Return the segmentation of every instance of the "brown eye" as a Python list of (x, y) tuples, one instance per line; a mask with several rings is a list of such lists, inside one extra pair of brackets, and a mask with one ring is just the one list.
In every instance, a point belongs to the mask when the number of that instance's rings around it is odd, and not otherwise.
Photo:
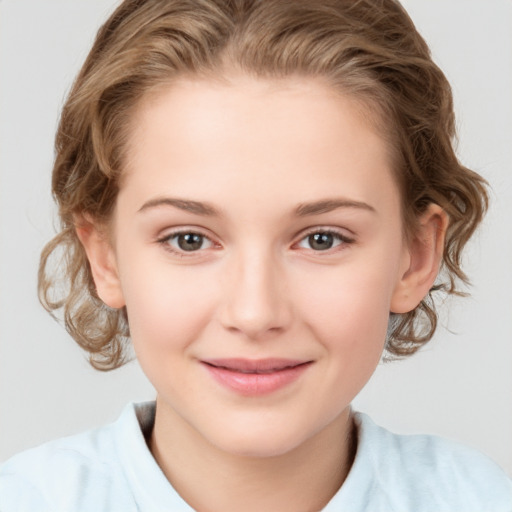
[(176, 236), (177, 241), (179, 248), (185, 251), (195, 251), (201, 249), (205, 238), (201, 235), (194, 233), (187, 233), (185, 234), (180, 234)]
[(159, 241), (160, 243), (165, 245), (167, 249), (175, 253), (192, 252), (196, 252), (202, 250), (211, 248), (213, 245), (212, 241), (207, 237), (199, 233), (191, 232), (177, 232), (167, 236)]
[(329, 233), (315, 233), (308, 236), (308, 242), (311, 248), (315, 250), (326, 250), (331, 248), (334, 244), (334, 238), (333, 234)]
[(302, 248), (312, 250), (317, 252), (326, 251), (330, 249), (342, 248), (342, 246), (350, 244), (354, 242), (354, 240), (349, 238), (343, 234), (335, 231), (325, 230), (326, 231), (320, 230), (316, 231), (312, 231), (299, 241), (298, 246)]

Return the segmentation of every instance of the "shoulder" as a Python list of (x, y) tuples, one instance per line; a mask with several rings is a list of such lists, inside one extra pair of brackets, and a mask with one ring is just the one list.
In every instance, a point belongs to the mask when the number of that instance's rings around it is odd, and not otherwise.
[[(109, 497), (115, 495), (123, 501), (127, 493), (120, 492), (126, 485), (115, 442), (116, 432), (122, 423), (130, 422), (130, 415), (136, 416), (128, 406), (120, 419), (114, 424), (77, 435), (50, 442), (16, 455), (0, 466), (0, 510), (7, 512), (22, 511), (36, 512), (50, 510), (71, 510), (75, 511), (104, 510), (96, 507), (96, 503), (108, 503)], [(128, 501), (123, 504), (124, 508), (115, 509), (129, 511), (133, 508)]]
[(436, 511), (475, 510), (482, 511), (512, 511), (512, 482), (500, 467), (480, 452), (455, 442), (431, 435), (398, 435), (378, 426), (366, 415), (356, 413), (356, 421), (359, 431), (361, 447), (361, 456), (365, 458), (377, 476), (380, 485), (392, 500), (399, 504), (397, 510)]

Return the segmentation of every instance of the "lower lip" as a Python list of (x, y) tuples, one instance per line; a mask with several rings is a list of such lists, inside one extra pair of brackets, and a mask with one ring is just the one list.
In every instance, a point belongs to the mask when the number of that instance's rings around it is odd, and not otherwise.
[(289, 385), (298, 379), (309, 367), (312, 363), (305, 363), (292, 367), (290, 367), (268, 373), (244, 373), (220, 367), (213, 366), (208, 364), (202, 365), (206, 368), (216, 381), (231, 390), (246, 396), (255, 396), (268, 394), (279, 390)]

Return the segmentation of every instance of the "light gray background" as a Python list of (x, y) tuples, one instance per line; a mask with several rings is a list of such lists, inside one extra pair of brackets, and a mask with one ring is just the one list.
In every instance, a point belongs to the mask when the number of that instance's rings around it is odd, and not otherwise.
[[(50, 197), (50, 173), (53, 156), (53, 138), (61, 104), (98, 28), (116, 2), (109, 0), (4, 0), (0, 4), (0, 296), (0, 459), (49, 439), (80, 431), (115, 419), (126, 401), (150, 399), (155, 393), (135, 363), (107, 375), (92, 370), (66, 332), (43, 311), (36, 299), (36, 274), (40, 249), (52, 234), (54, 212)], [(459, 154), (465, 164), (478, 170), (494, 186), (492, 208), (477, 239), (471, 245), (465, 267), (473, 279), (472, 298), (457, 300), (443, 309), (442, 324), (434, 341), (413, 359), (381, 367), (356, 401), (356, 407), (369, 413), (378, 422), (396, 431), (437, 433), (477, 447), (498, 461), (512, 477), (512, 232), (512, 2), (508, 0), (408, 0), (403, 2), (429, 43), (435, 57), (453, 84), (460, 136)]]

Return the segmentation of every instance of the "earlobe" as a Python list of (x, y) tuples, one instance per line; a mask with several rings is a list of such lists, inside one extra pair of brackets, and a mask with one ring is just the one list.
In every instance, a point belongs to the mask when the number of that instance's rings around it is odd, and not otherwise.
[(75, 229), (78, 237), (84, 248), (87, 255), (98, 295), (103, 302), (110, 307), (117, 309), (125, 306), (125, 303), (119, 278), (114, 249), (105, 232), (94, 221), (82, 215), (80, 218), (75, 219)]
[(391, 306), (391, 313), (406, 313), (413, 310), (428, 293), (433, 285), (438, 274), (444, 251), (445, 237), (448, 224), (448, 215), (439, 205), (431, 203), (419, 221), (417, 230), (408, 247), (408, 255), (406, 268), (402, 269), (400, 276), (392, 297)]

